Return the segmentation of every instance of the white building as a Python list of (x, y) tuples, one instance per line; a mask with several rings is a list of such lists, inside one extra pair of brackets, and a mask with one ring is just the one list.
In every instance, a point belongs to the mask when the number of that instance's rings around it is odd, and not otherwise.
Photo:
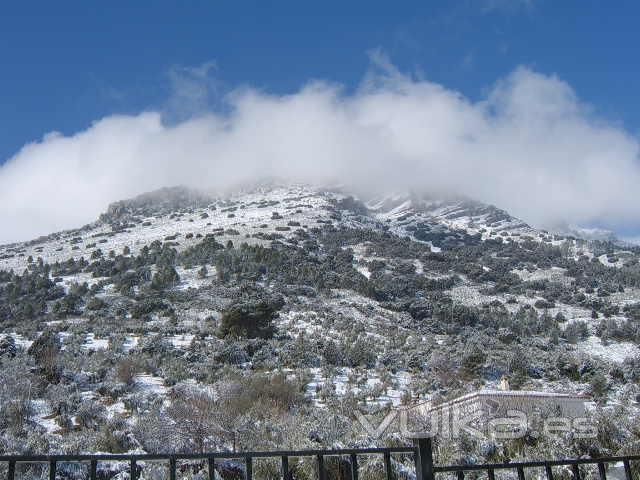
[(585, 402), (590, 401), (588, 397), (581, 395), (551, 392), (510, 390), (507, 379), (502, 379), (501, 384), (501, 390), (484, 389), (464, 395), (455, 399), (435, 405), (429, 401), (411, 409), (431, 428), (447, 433), (458, 425), (467, 425), (485, 432), (492, 422), (501, 419), (518, 419), (518, 423), (522, 423), (531, 426), (547, 418), (558, 418), (565, 419), (570, 423), (575, 419), (584, 417), (586, 411)]
[(579, 417), (585, 415), (585, 403), (589, 398), (581, 395), (534, 391), (492, 390), (480, 390), (437, 405), (425, 405), (422, 411), (425, 415), (445, 415), (448, 411), (459, 415), (469, 415), (478, 412), (484, 412), (488, 418), (506, 416), (508, 411), (517, 411), (528, 415), (546, 413), (571, 418)]

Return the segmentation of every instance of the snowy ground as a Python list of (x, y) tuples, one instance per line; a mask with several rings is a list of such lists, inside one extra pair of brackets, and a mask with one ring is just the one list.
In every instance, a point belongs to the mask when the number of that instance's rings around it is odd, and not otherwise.
[(640, 353), (640, 348), (636, 345), (630, 342), (610, 342), (606, 345), (604, 345), (599, 337), (591, 336), (587, 340), (578, 343), (578, 349), (588, 355), (598, 357), (614, 363), (622, 363), (626, 358), (637, 357)]
[(340, 397), (351, 396), (364, 398), (369, 404), (381, 406), (390, 405), (397, 406), (401, 404), (403, 394), (408, 391), (412, 378), (408, 372), (399, 372), (395, 374), (391, 374), (385, 379), (381, 379), (379, 373), (373, 370), (368, 370), (345, 368), (338, 368), (329, 372), (319, 368), (312, 368), (308, 370), (312, 378), (306, 386), (306, 395), (317, 405), (322, 406), (327, 402), (328, 398), (333, 396)]
[[(418, 200), (409, 198), (405, 195), (396, 195), (376, 200), (368, 204), (369, 208), (374, 211), (375, 218), (390, 225), (391, 231), (401, 236), (408, 235), (408, 228), (424, 222), (431, 224), (440, 225), (448, 229), (462, 231), (472, 235), (480, 234), (483, 239), (487, 239), (499, 234), (505, 239), (517, 242), (523, 241), (526, 236), (540, 241), (536, 231), (521, 221), (506, 214), (490, 206), (479, 204), (472, 204), (463, 200)], [(430, 246), (433, 252), (439, 252), (441, 249), (426, 241)]]
[(147, 374), (137, 374), (134, 379), (135, 385), (138, 390), (147, 393), (153, 393), (157, 394), (162, 395), (166, 394), (167, 388), (164, 384), (164, 379), (160, 377)]
[[(128, 246), (133, 254), (137, 254), (140, 249), (154, 240), (161, 240), (175, 236), (176, 248), (182, 250), (201, 241), (197, 234), (202, 236), (214, 232), (218, 241), (224, 242), (228, 240), (252, 243), (265, 243), (260, 239), (252, 236), (258, 233), (283, 235), (286, 239), (298, 228), (308, 228), (317, 226), (319, 221), (330, 221), (329, 215), (331, 207), (330, 200), (339, 196), (319, 193), (310, 187), (299, 186), (258, 191), (236, 195), (212, 203), (211, 208), (203, 208), (173, 218), (169, 215), (158, 217), (144, 218), (142, 222), (124, 231), (114, 234), (108, 225), (97, 223), (91, 224), (85, 229), (62, 232), (51, 238), (40, 241), (0, 246), (0, 269), (22, 271), (25, 267), (27, 257), (41, 258), (50, 264), (70, 258), (88, 257), (94, 250), (99, 249), (105, 254), (112, 250), (119, 254)], [(63, 279), (66, 287), (74, 282), (95, 281), (82, 275)], [(193, 238), (186, 238), (187, 234), (192, 234)], [(291, 226), (292, 222), (301, 226)], [(279, 218), (274, 218), (274, 211)]]
[(55, 417), (47, 401), (38, 399), (31, 402), (34, 413), (33, 418), (36, 423), (42, 427), (49, 433), (53, 433), (60, 429), (60, 426), (55, 421)]
[(179, 266), (175, 268), (180, 278), (180, 284), (175, 288), (178, 290), (198, 289), (211, 283), (211, 278), (216, 276), (216, 270), (214, 266), (206, 265), (207, 271), (207, 275), (201, 278), (199, 272), (202, 266), (202, 265), (188, 269)]
[(565, 285), (570, 285), (573, 280), (571, 277), (566, 276), (566, 270), (558, 267), (554, 267), (549, 269), (537, 269), (532, 272), (526, 270), (514, 269), (513, 273), (517, 274), (523, 281), (533, 281), (546, 280), (552, 282), (556, 282)]
[[(338, 340), (343, 338), (344, 332), (348, 327), (356, 328), (371, 340), (382, 343), (387, 342), (392, 331), (401, 331), (406, 330), (403, 325), (411, 322), (408, 314), (399, 313), (382, 308), (377, 302), (348, 290), (335, 289), (331, 291), (330, 295), (312, 299), (301, 299), (299, 304), (292, 306), (287, 312), (281, 312), (277, 327), (293, 336), (306, 335), (313, 333), (324, 338)], [(334, 327), (337, 322), (341, 328)], [(386, 332), (383, 336), (379, 332)]]
[(12, 337), (16, 345), (21, 348), (26, 350), (33, 344), (33, 340), (27, 339), (23, 335), (12, 332), (6, 332), (4, 333), (0, 333), (0, 339), (3, 339), (7, 337)]

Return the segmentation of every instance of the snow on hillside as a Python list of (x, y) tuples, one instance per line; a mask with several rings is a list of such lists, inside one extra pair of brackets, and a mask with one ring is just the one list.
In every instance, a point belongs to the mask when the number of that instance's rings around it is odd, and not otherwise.
[[(76, 387), (76, 393), (103, 406), (109, 419), (124, 418), (129, 428), (140, 418), (135, 409), (156, 408), (182, 387), (209, 393), (219, 378), (283, 371), (305, 383), (301, 391), (315, 408), (331, 408), (332, 403), (350, 398), (370, 407), (398, 406), (405, 398), (424, 398), (437, 390), (445, 394), (497, 383), (502, 365), (494, 359), (467, 372), (456, 366), (483, 327), (471, 323), (447, 329), (436, 324), (433, 305), (459, 306), (483, 313), (486, 307), (499, 308), (510, 321), (520, 311), (534, 320), (553, 317), (557, 336), (584, 322), (582, 337), (572, 342), (563, 339), (552, 346), (548, 338), (529, 338), (523, 333), (516, 342), (523, 349), (535, 344), (545, 361), (555, 347), (610, 366), (640, 356), (639, 346), (631, 341), (603, 341), (595, 335), (603, 319), (621, 325), (631, 317), (624, 309), (640, 303), (640, 288), (614, 284), (606, 293), (580, 281), (572, 269), (577, 261), (606, 270), (606, 275), (625, 274), (625, 266), (637, 260), (634, 252), (538, 231), (496, 207), (463, 199), (445, 200), (396, 195), (367, 201), (365, 206), (345, 193), (306, 186), (279, 186), (259, 188), (222, 197), (184, 196), (179, 190), (164, 203), (156, 204), (154, 194), (114, 204), (98, 221), (82, 228), (30, 242), (0, 246), (0, 269), (20, 273), (30, 264), (63, 262), (71, 258), (123, 255), (126, 273), (135, 273), (134, 257), (156, 240), (181, 252), (212, 234), (220, 244), (285, 245), (296, 254), (294, 264), (272, 263), (270, 269), (288, 268), (287, 282), (305, 278), (305, 284), (278, 284), (278, 277), (262, 275), (268, 268), (255, 261), (262, 270), (247, 282), (239, 268), (222, 281), (226, 265), (215, 256), (193, 266), (190, 261), (174, 265), (180, 279), (159, 292), (142, 283), (125, 292), (112, 277), (96, 277), (85, 271), (52, 278), (68, 296), (86, 282), (93, 300), (103, 300), (105, 311), (92, 311), (84, 303), (68, 314), (53, 315), (54, 300), (42, 301), (47, 315), (30, 322), (11, 320), (0, 328), (0, 341), (12, 339), (18, 350), (26, 350), (49, 329), (60, 339), (59, 357), (68, 363), (75, 354), (80, 360), (59, 374)], [(275, 335), (267, 339), (238, 339), (218, 338), (224, 312), (232, 303), (256, 291), (287, 297), (275, 316)], [(585, 391), (589, 383), (555, 377), (547, 379), (532, 359), (528, 387), (548, 391), (558, 388)], [(301, 243), (329, 225), (357, 230), (344, 243), (334, 229), (330, 247), (311, 249), (299, 267)], [(33, 399), (33, 421), (49, 434), (59, 435), (51, 400)], [(500, 267), (505, 244), (518, 250), (527, 245), (534, 253)], [(236, 257), (221, 247), (226, 259), (242, 266), (251, 261), (245, 249)], [(513, 281), (514, 290), (499, 290), (503, 275)], [(334, 283), (328, 287), (313, 276), (320, 271)], [(344, 254), (346, 265), (323, 261)], [(552, 259), (537, 257), (537, 250), (553, 251)], [(300, 362), (296, 368), (283, 368), (278, 362)], [(161, 269), (155, 264), (144, 266), (152, 275)], [(339, 282), (341, 274), (352, 281), (346, 287)], [(490, 256), (482, 246), (496, 248)], [(597, 313), (606, 304), (612, 311)], [(449, 357), (442, 361), (434, 351)], [(617, 401), (618, 389), (609, 396)]]
[(602, 358), (615, 363), (622, 363), (625, 359), (637, 357), (640, 353), (640, 349), (637, 345), (630, 342), (610, 342), (605, 345), (600, 338), (592, 335), (587, 340), (580, 342), (578, 346), (579, 350), (588, 355)]
[[(497, 234), (504, 234), (513, 238), (528, 235), (537, 237), (537, 232), (523, 222), (492, 206), (468, 200), (453, 199), (449, 200), (429, 199), (396, 195), (396, 196), (373, 201), (367, 204), (377, 219), (388, 224), (395, 233), (405, 235), (415, 232), (415, 228), (423, 224), (429, 224), (431, 229), (439, 227), (441, 232), (446, 230), (463, 231), (471, 235), (480, 235), (485, 239)], [(435, 247), (434, 251), (438, 251), (439, 247)]]
[[(180, 251), (198, 243), (204, 235), (214, 233), (219, 242), (269, 243), (260, 237), (276, 235), (288, 238), (295, 229), (316, 227), (323, 222), (331, 222), (330, 215), (331, 205), (329, 200), (338, 196), (334, 194), (320, 193), (308, 187), (263, 189), (250, 193), (233, 195), (223, 200), (212, 200), (210, 206), (156, 216), (141, 217), (121, 231), (113, 231), (110, 225), (103, 222), (94, 223), (83, 229), (59, 233), (43, 240), (0, 246), (0, 269), (21, 271), (26, 267), (28, 257), (41, 258), (48, 263), (61, 262), (71, 257), (90, 256), (97, 248), (106, 253), (112, 250), (119, 254), (128, 246), (132, 254), (137, 254), (141, 248), (155, 240), (171, 240)], [(86, 281), (90, 279), (79, 277), (65, 279), (65, 286), (74, 281)]]

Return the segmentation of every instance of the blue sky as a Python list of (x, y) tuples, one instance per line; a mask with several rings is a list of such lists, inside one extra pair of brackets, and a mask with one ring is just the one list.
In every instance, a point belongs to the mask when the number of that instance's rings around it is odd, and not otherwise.
[(640, 131), (640, 63), (637, 59), (639, 3), (630, 1), (616, 2), (615, 8), (603, 1), (471, 0), (458, 2), (419, 1), (379, 2), (220, 1), (156, 2), (7, 2), (0, 17), (0, 57), (3, 63), (0, 78), (0, 159), (6, 160), (24, 144), (54, 130), (68, 134), (86, 127), (91, 121), (111, 113), (128, 113), (164, 105), (170, 86), (167, 72), (177, 66), (195, 66), (213, 60), (220, 88), (247, 83), (274, 92), (286, 92), (299, 87), (312, 78), (329, 79), (353, 88), (360, 80), (368, 64), (367, 50), (382, 48), (399, 68), (410, 70), (474, 98), (517, 65), (527, 65), (543, 73), (556, 74), (572, 85), (580, 97), (596, 107), (600, 114), (634, 132)]
[[(313, 157), (319, 150), (283, 141), (310, 111), (308, 125), (344, 123), (350, 138), (333, 151), (307, 162), (314, 165), (334, 155), (338, 164), (350, 162), (347, 153), (359, 156), (387, 152), (389, 161), (416, 166), (416, 156), (424, 154), (424, 178), (440, 168), (442, 183), (475, 169), (486, 177), (484, 189), (459, 181), (454, 186), (482, 200), (492, 202), (537, 225), (557, 222), (612, 228), (622, 235), (640, 238), (640, 213), (635, 213), (635, 180), (640, 178), (638, 151), (640, 127), (640, 67), (637, 58), (639, 3), (627, 0), (611, 4), (593, 1), (516, 0), (295, 2), (295, 1), (9, 2), (0, 16), (0, 200), (0, 219), (17, 226), (9, 239), (24, 238), (92, 220), (109, 202), (172, 182), (192, 180), (179, 173), (212, 167), (204, 161), (222, 152), (247, 170), (257, 165), (238, 163), (233, 151), (259, 143), (264, 132), (251, 130), (256, 117), (273, 130), (274, 144), (287, 144), (287, 151), (269, 143), (245, 156), (271, 152), (273, 158)], [(372, 152), (360, 147), (378, 138), (360, 138), (364, 109), (396, 138)], [(163, 170), (157, 167), (158, 145), (178, 151), (188, 142), (202, 142), (188, 168), (177, 169), (184, 156), (165, 157)], [(68, 173), (57, 181), (70, 188), (51, 192), (60, 200), (55, 210), (45, 210), (38, 198), (46, 179), (59, 172)], [(131, 163), (162, 171), (148, 182), (135, 177), (123, 188)], [(275, 170), (292, 169), (291, 162), (267, 158)], [(189, 121), (209, 111), (207, 127)], [(313, 146), (313, 131), (302, 131), (298, 136)], [(330, 143), (343, 141), (343, 131), (331, 132)], [(307, 87), (316, 80), (324, 82), (318, 92)], [(424, 127), (413, 136), (402, 136), (416, 126)], [(379, 90), (362, 88), (371, 78)], [(387, 174), (381, 158), (375, 168)], [(470, 165), (467, 156), (485, 159)], [(559, 164), (559, 180), (550, 172)], [(515, 146), (512, 138), (526, 132)], [(232, 126), (221, 133), (219, 125)]]

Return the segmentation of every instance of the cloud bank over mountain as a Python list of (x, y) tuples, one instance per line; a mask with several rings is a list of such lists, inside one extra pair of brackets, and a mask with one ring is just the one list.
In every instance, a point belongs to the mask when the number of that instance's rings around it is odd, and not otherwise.
[(537, 226), (607, 224), (640, 227), (640, 211), (636, 193), (640, 180), (639, 139), (598, 117), (563, 80), (520, 67), (494, 85), (483, 98), (475, 102), (442, 85), (405, 75), (379, 55), (355, 92), (347, 93), (337, 84), (315, 81), (288, 95), (275, 95), (247, 87), (235, 89), (222, 99), (225, 107), (169, 125), (158, 110), (132, 115), (114, 115), (98, 120), (85, 130), (69, 136), (51, 133), (25, 146), (0, 168), (0, 242), (23, 240), (90, 222), (111, 202), (164, 186), (181, 184), (204, 188), (224, 188), (270, 176), (311, 183), (337, 182), (380, 191), (407, 189), (464, 195), (496, 205)]

